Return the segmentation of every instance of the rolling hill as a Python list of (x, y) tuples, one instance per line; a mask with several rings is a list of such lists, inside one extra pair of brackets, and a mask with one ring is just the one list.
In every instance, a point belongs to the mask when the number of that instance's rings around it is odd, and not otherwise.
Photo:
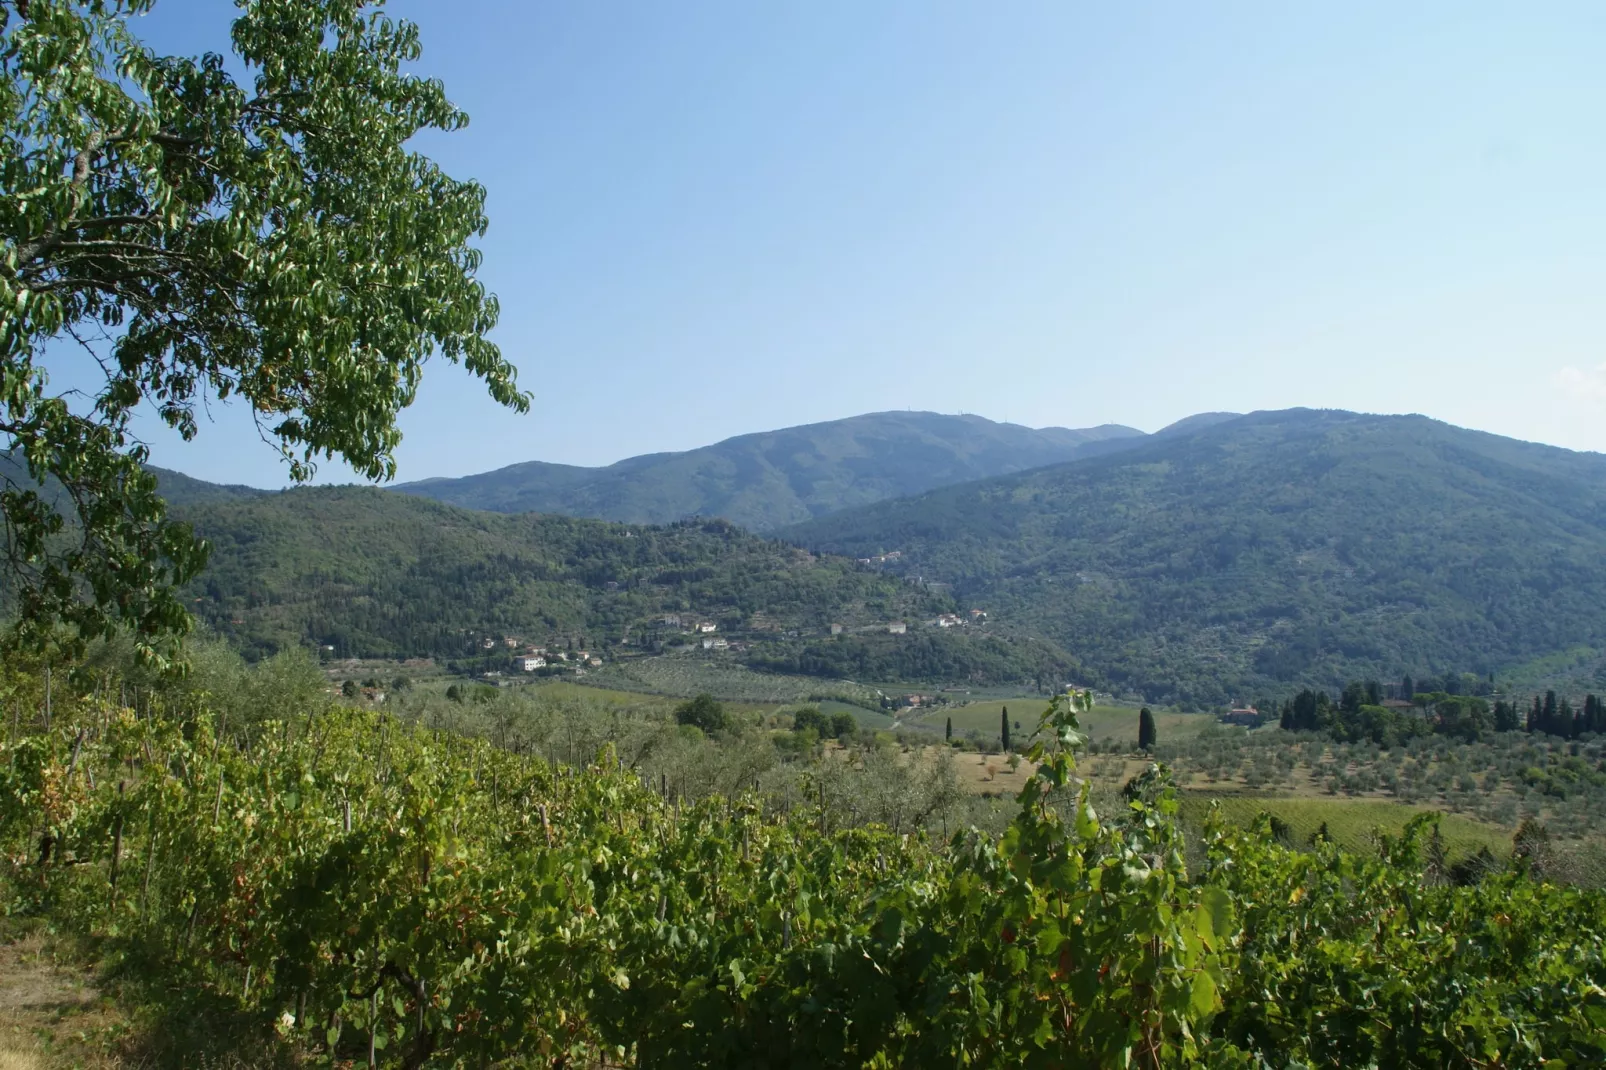
[(199, 495), (173, 509), (213, 546), (208, 567), (188, 593), (193, 611), (250, 656), (298, 645), (331, 646), (336, 657), (432, 656), (501, 669), (511, 653), (499, 641), (507, 636), (636, 654), (701, 643), (684, 629), (706, 619), (742, 648), (725, 655), (758, 666), (832, 676), (834, 667), (851, 664), (866, 680), (1049, 680), (1066, 672), (1067, 658), (1046, 644), (1010, 641), (974, 630), (959, 636), (911, 624), (909, 636), (891, 636), (883, 625), (894, 619), (920, 622), (953, 607), (945, 596), (842, 559), (818, 556), (714, 518), (653, 527), (547, 515), (476, 512), (371, 488), (338, 486), (241, 497)]
[(859, 505), (986, 477), (1031, 469), (1144, 440), (1144, 433), (1118, 424), (1078, 430), (1059, 428), (1034, 429), (980, 418), (923, 412), (887, 412), (736, 437), (694, 450), (634, 457), (600, 469), (530, 462), (458, 479), (435, 479), (398, 485), (394, 490), (468, 508), (504, 512), (545, 512), (637, 523), (666, 523), (693, 515), (718, 516), (752, 530), (763, 531)]
[(1178, 427), (1115, 453), (861, 507), (789, 527), (779, 534), (811, 549), (861, 558), (900, 550), (888, 570), (951, 584), (954, 597), (1066, 648), (1096, 681), (1161, 700), (1212, 705), (1307, 683), (1333, 686), (1348, 678), (1468, 671), (1503, 673), (1566, 651), (1599, 651), (1606, 642), (1606, 456), (1572, 452), (1469, 431), (1421, 417), (1368, 416), (1336, 411), (1289, 410)]

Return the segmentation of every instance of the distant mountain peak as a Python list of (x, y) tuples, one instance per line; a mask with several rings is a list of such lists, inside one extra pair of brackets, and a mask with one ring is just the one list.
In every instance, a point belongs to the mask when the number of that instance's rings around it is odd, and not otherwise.
[(1200, 431), (1224, 423), (1242, 418), (1244, 414), (1229, 412), (1205, 412), (1183, 418), (1163, 427), (1154, 433), (1155, 436), (1165, 436)]
[(1296, 686), (1340, 687), (1347, 679), (1399, 679), (1402, 674), (1521, 671), (1562, 651), (1602, 647), (1606, 634), (1606, 458), (1469, 430), (1423, 417), (1295, 408), (1258, 412), (1143, 438), (1131, 449), (932, 491), (909, 500), (868, 505), (784, 529), (778, 534), (813, 551), (857, 557), (899, 551), (895, 571), (950, 585), (955, 597), (970, 604), (1008, 606), (1010, 623), (1072, 652), (1100, 685), (1191, 705), (1218, 706), (1245, 694), (1276, 695)]
[(737, 436), (697, 449), (628, 458), (608, 466), (590, 468), (530, 461), (459, 479), (431, 479), (399, 485), (393, 490), (471, 508), (502, 512), (545, 512), (637, 523), (669, 522), (687, 515), (719, 516), (754, 530), (767, 530), (850, 507), (1105, 452), (1148, 438), (1140, 430), (1112, 424), (1083, 429), (1029, 427), (993, 421), (977, 415), (893, 410)]

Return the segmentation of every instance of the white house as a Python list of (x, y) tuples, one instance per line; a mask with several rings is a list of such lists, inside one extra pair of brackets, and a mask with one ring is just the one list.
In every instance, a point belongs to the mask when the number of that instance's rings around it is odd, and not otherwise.
[(544, 657), (531, 655), (515, 659), (515, 667), (525, 672), (531, 672), (545, 667), (547, 663)]
[(697, 631), (705, 634), (717, 631), (717, 626), (714, 622), (704, 621), (697, 624)]
[(891, 634), (904, 634), (908, 631), (906, 622), (899, 621), (895, 621), (887, 624), (887, 631)]

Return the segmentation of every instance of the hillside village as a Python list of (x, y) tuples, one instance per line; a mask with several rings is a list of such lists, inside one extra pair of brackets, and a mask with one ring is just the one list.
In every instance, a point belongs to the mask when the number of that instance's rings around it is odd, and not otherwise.
[[(688, 641), (665, 644), (665, 652), (741, 653), (749, 649), (752, 642), (776, 631), (786, 638), (805, 638), (804, 629), (778, 629), (761, 614), (754, 614), (737, 636), (721, 634), (719, 622), (694, 614), (660, 614), (637, 634), (674, 635)], [(601, 649), (572, 648), (568, 641), (552, 638), (537, 644), (515, 635), (482, 637), (477, 643), (484, 656), (493, 658), (498, 651), (506, 652), (506, 669), (514, 673), (551, 675), (565, 673), (584, 675), (587, 668), (599, 668), (605, 663)], [(809, 634), (816, 638), (874, 634), (909, 635), (911, 624), (906, 620), (890, 620), (850, 627), (836, 622)], [(962, 613), (943, 613), (917, 623), (916, 628), (948, 629), (986, 626), (989, 612), (976, 607)], [(497, 680), (503, 674), (495, 669), (484, 669), (480, 674)], [(614, 656), (631, 656), (624, 649), (618, 649)]]

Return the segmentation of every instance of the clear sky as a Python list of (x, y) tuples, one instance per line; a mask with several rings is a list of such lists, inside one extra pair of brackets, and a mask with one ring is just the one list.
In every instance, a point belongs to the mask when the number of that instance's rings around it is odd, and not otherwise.
[[(422, 143), (452, 173), (487, 185), (490, 219), (482, 277), (503, 303), (496, 339), (536, 398), (528, 417), (501, 412), (465, 373), (437, 363), (405, 420), (400, 479), (467, 474), (530, 458), (587, 465), (708, 443), (734, 434), (887, 409), (964, 411), (1036, 426), (1124, 423), (1150, 430), (1193, 412), (1310, 406), (1427, 414), (1459, 424), (1578, 449), (1606, 450), (1606, 5), (1577, 3), (1130, 4), (825, 0), (787, 3), (406, 1), (388, 9), (423, 26), (423, 71), (443, 78), (472, 125)], [(220, 411), (190, 447), (156, 436), (154, 461), (209, 479), (280, 486), (281, 465), (238, 415)], [(232, 7), (221, 0), (159, 0), (141, 32), (167, 52), (223, 48)]]

